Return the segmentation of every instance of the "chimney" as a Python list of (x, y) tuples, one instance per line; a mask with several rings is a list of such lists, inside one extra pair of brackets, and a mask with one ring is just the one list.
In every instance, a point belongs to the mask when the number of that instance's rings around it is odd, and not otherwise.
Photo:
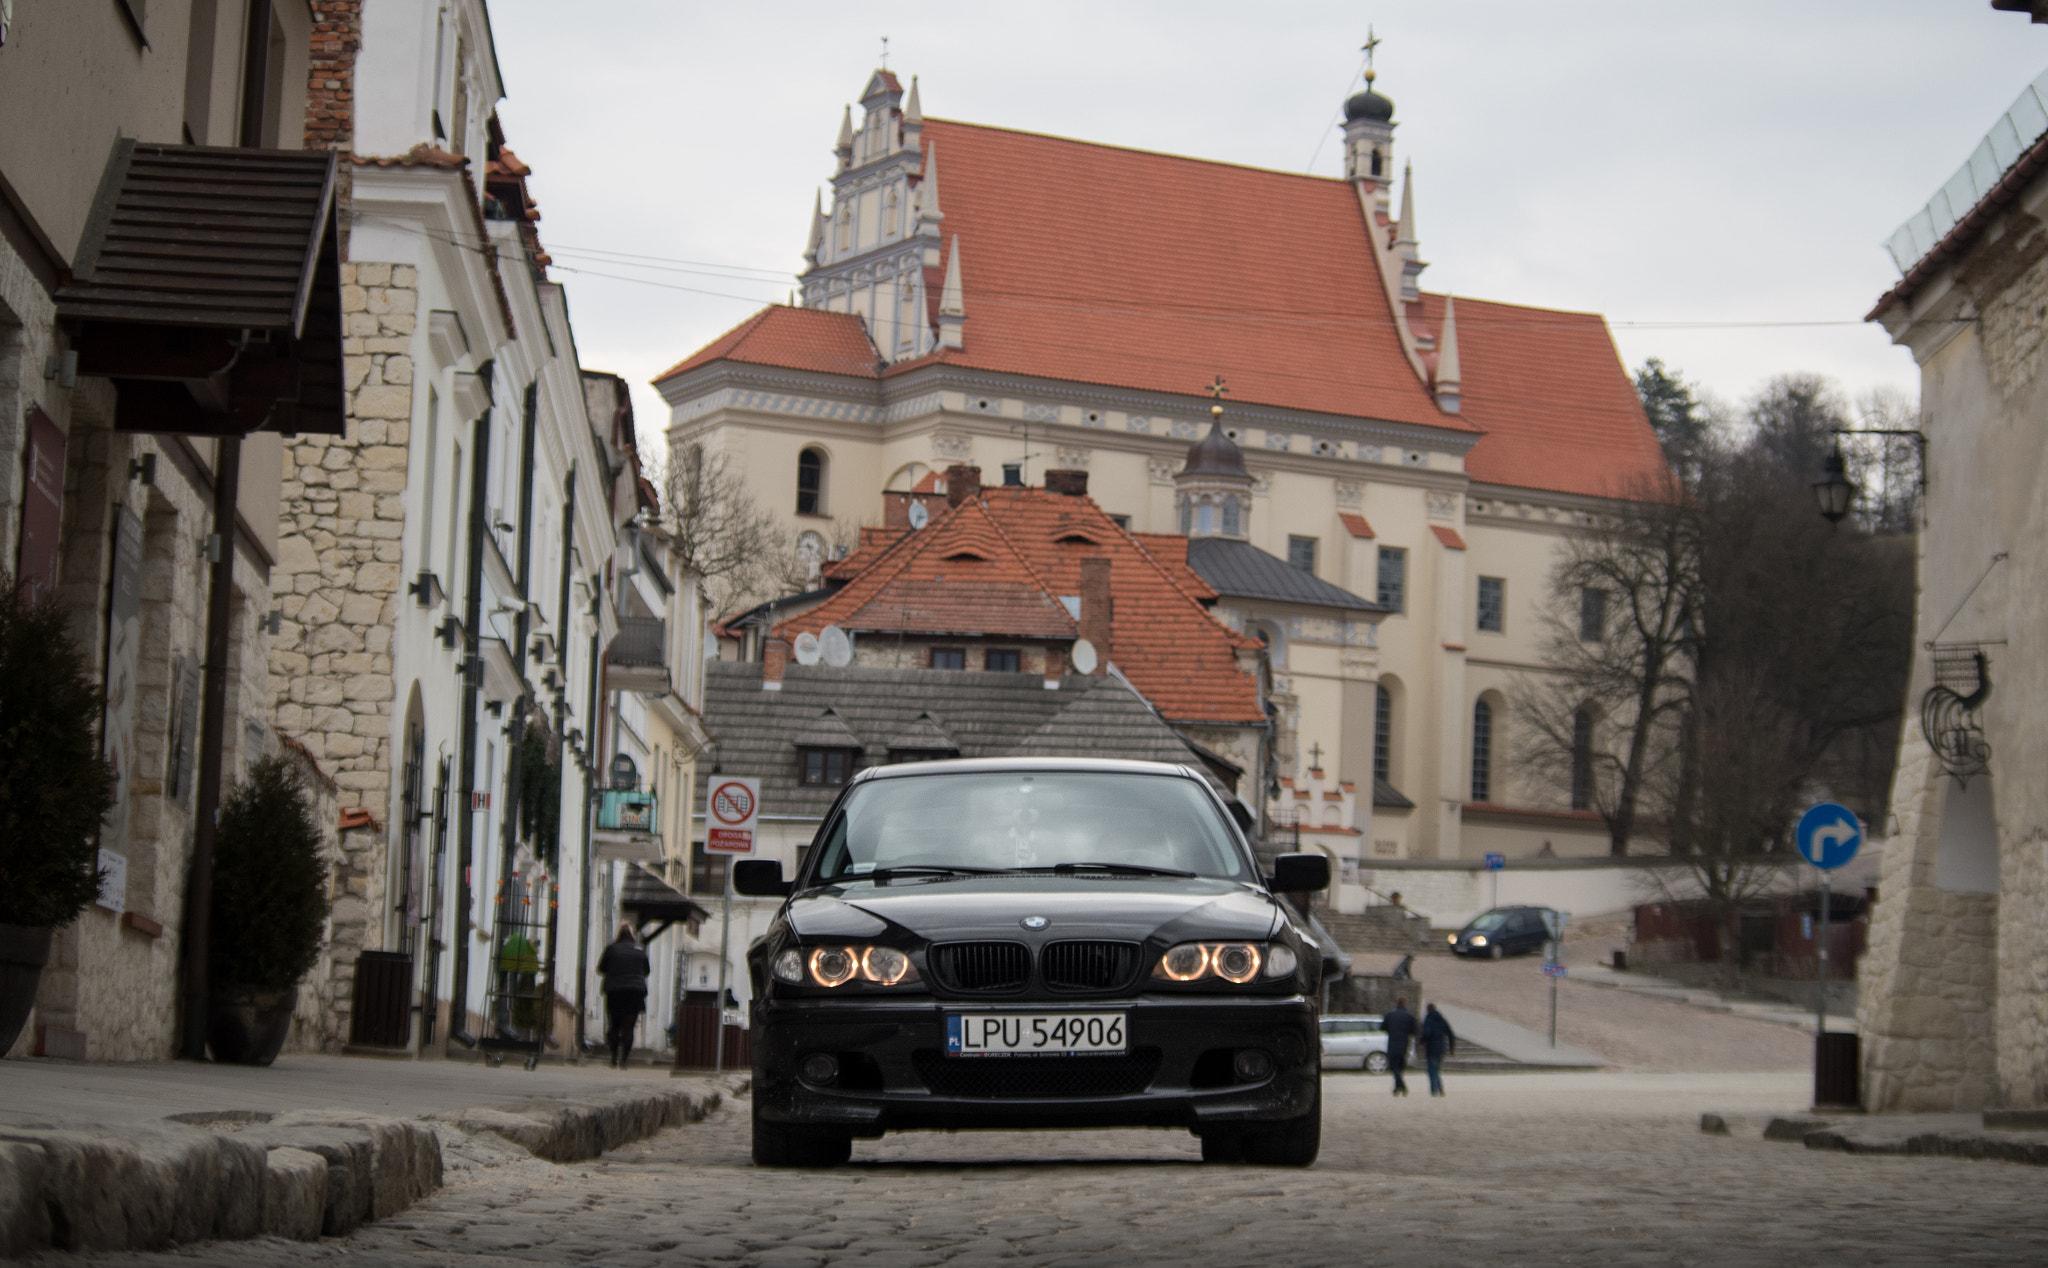
[(1113, 619), (1112, 562), (1106, 558), (1084, 558), (1080, 565), (1080, 612), (1078, 620), (1080, 636), (1092, 644), (1096, 652), (1097, 662), (1093, 674), (1105, 674), (1109, 658)]
[(1048, 646), (1045, 653), (1044, 686), (1046, 690), (1058, 690), (1061, 685), (1061, 680), (1067, 669), (1065, 649), (1057, 646)]
[(766, 642), (764, 649), (764, 663), (762, 690), (767, 691), (779, 691), (782, 687), (782, 678), (791, 654), (791, 645), (786, 639), (771, 637)]
[(1079, 497), (1086, 496), (1088, 491), (1088, 472), (1084, 470), (1048, 470), (1045, 474), (1045, 487), (1048, 493)]
[(948, 504), (957, 508), (963, 501), (979, 498), (981, 486), (980, 470), (978, 466), (954, 465), (947, 468), (945, 476)]

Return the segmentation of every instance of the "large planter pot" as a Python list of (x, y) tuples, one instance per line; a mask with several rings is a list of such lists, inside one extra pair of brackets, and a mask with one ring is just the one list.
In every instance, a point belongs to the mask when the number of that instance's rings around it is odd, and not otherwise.
[(47, 962), (53, 930), (49, 926), (34, 927), (0, 924), (0, 1055), (12, 1047), (33, 1008), (42, 972)]
[(296, 1003), (297, 988), (268, 992), (215, 987), (210, 1000), (208, 1023), (208, 1045), (215, 1062), (267, 1066), (275, 1060), (287, 1039)]

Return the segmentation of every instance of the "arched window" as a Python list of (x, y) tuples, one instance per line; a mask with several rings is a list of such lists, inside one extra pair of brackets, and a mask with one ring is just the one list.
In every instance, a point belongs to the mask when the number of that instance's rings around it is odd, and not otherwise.
[(1189, 534), (1191, 530), (1193, 512), (1191, 499), (1183, 498), (1180, 503), (1179, 530), (1183, 535)]
[(1375, 691), (1374, 724), (1373, 774), (1376, 781), (1390, 782), (1392, 731), (1392, 696), (1385, 684), (1376, 684)]
[(1581, 709), (1574, 715), (1571, 763), (1571, 808), (1577, 810), (1591, 809), (1593, 796), (1593, 742), (1594, 720), (1590, 709)]
[(1472, 732), (1471, 777), (1471, 801), (1483, 803), (1490, 802), (1490, 773), (1493, 720), (1493, 708), (1487, 700), (1481, 699), (1474, 704)]
[(1377, 177), (1382, 174), (1383, 166), (1383, 160), (1381, 152), (1376, 147), (1371, 151), (1370, 164), (1370, 175)]
[(1222, 532), (1229, 536), (1238, 536), (1241, 532), (1241, 517), (1239, 500), (1232, 494), (1226, 497), (1223, 504), (1222, 521)]
[(824, 515), (826, 458), (820, 450), (808, 447), (800, 453), (798, 461), (797, 486), (797, 513), (801, 515)]
[(1197, 508), (1197, 533), (1202, 536), (1215, 533), (1216, 517), (1216, 509), (1213, 503), (1204, 500)]

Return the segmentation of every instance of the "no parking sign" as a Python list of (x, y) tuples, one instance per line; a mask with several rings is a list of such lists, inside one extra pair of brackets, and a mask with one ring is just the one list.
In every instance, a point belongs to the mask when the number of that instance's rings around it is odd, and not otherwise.
[(756, 778), (713, 776), (709, 787), (706, 850), (733, 854), (753, 853), (759, 803), (760, 783)]

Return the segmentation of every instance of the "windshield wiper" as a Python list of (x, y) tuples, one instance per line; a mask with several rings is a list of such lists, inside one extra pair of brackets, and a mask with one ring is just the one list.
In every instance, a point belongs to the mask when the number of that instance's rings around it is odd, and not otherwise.
[(886, 880), (894, 877), (970, 875), (1000, 874), (1014, 869), (950, 865), (906, 865), (897, 867), (881, 868), (867, 873), (853, 874), (839, 878), (843, 881), (872, 880)]
[(1084, 871), (1106, 871), (1121, 875), (1131, 875), (1194, 878), (1196, 873), (1188, 871), (1117, 862), (1088, 861), (1063, 863), (1046, 867), (1022, 868), (1016, 870), (1027, 872), (1073, 873)]

